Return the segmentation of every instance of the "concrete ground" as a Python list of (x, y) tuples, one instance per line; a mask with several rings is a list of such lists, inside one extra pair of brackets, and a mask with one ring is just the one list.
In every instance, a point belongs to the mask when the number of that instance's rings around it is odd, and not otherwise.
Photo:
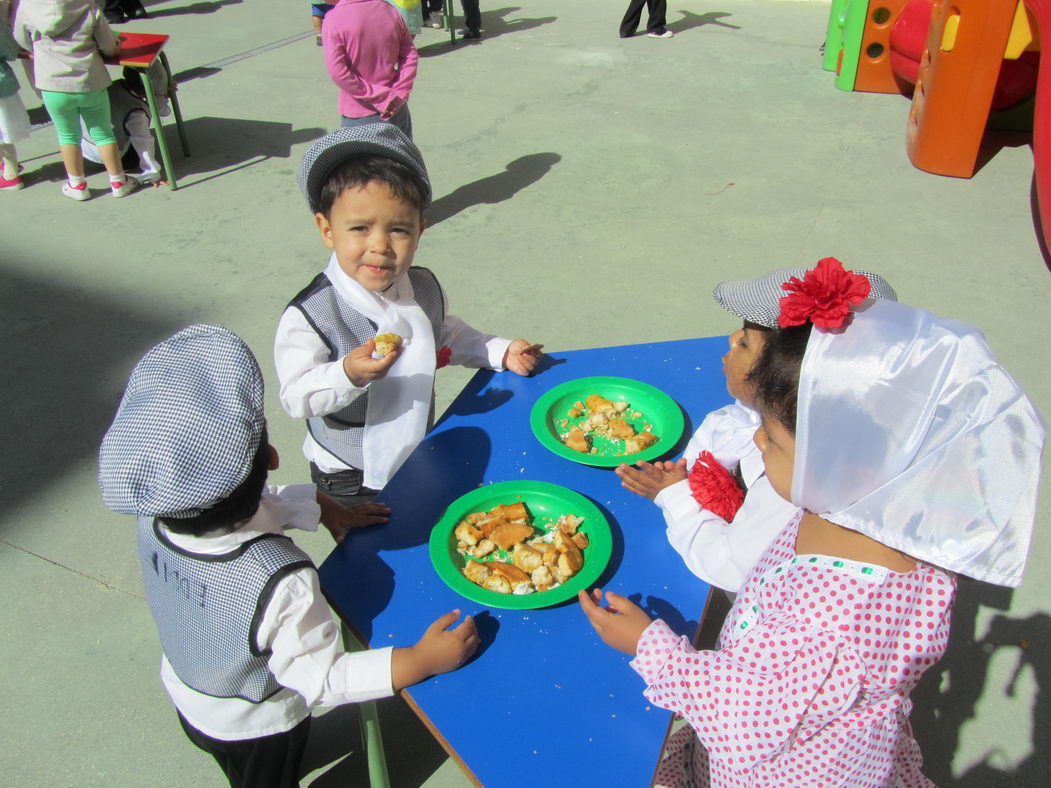
[[(903, 149), (908, 102), (899, 96), (842, 93), (819, 62), (829, 3), (744, 0), (670, 3), (671, 40), (616, 37), (624, 0), (532, 0), (513, 5), (486, 1), (481, 42), (451, 48), (444, 32), (425, 30), (416, 40), (423, 57), (411, 102), (416, 138), (431, 171), (437, 199), (416, 261), (437, 271), (458, 313), (486, 330), (543, 341), (550, 351), (728, 333), (735, 324), (708, 296), (715, 283), (832, 256), (887, 276), (903, 300), (977, 324), (1044, 413), (1051, 413), (1047, 341), (1049, 276), (1030, 218), (1031, 151), (1024, 138), (1000, 138), (987, 165), (970, 181), (937, 177), (912, 168)], [(0, 595), (4, 599), (0, 645), (0, 783), (11, 786), (222, 785), (216, 766), (184, 739), (158, 680), (159, 645), (141, 590), (131, 519), (104, 510), (95, 483), (97, 449), (132, 365), (148, 347), (191, 321), (222, 322), (255, 348), (267, 377), (271, 436), (285, 459), (275, 481), (304, 481), (300, 425), (280, 412), (270, 352), (277, 315), (327, 259), (292, 175), (309, 142), (337, 124), (336, 97), (309, 29), (307, 4), (270, 0), (145, 0), (154, 18), (124, 26), (125, 30), (168, 33), (193, 155), (175, 154), (180, 190), (145, 190), (119, 202), (102, 193), (83, 205), (64, 199), (53, 128), (41, 127), (20, 147), (28, 189), (0, 195), (0, 362), (4, 383)], [(1051, 733), (1051, 616), (1046, 591), (1051, 563), (1051, 505), (1046, 484), (1025, 584), (1014, 592), (977, 583), (962, 584), (949, 656), (916, 693), (913, 719), (932, 779), (944, 786), (1047, 785), (1049, 770), (1036, 748)], [(461, 786), (466, 780), (399, 700), (382, 704), (394, 785)], [(361, 784), (365, 777), (352, 709), (321, 716), (307, 756), (312, 785)], [(440, 409), (457, 393), (469, 373), (445, 369), (437, 384)], [(301, 540), (318, 561), (332, 548), (326, 536)], [(534, 775), (509, 777), (508, 785), (532, 784)], [(27, 108), (40, 103), (23, 85)]]

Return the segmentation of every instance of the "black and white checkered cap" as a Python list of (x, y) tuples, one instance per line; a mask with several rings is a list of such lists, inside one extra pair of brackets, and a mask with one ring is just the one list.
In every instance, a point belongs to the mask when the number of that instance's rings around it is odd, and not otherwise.
[[(780, 299), (788, 294), (781, 286), (795, 276), (801, 280), (809, 269), (801, 267), (792, 267), (778, 270), (750, 280), (736, 280), (719, 283), (713, 290), (713, 297), (718, 304), (728, 311), (746, 321), (770, 328), (777, 328), (780, 311)], [(863, 275), (869, 280), (871, 288), (869, 298), (897, 301), (896, 293), (889, 283), (880, 275), (854, 268), (853, 273)]]
[(427, 188), (425, 204), (430, 202), (430, 181), (422, 156), (412, 141), (398, 128), (390, 123), (379, 121), (350, 127), (340, 128), (316, 141), (306, 152), (297, 173), (298, 183), (311, 211), (315, 213), (319, 212), (320, 197), (325, 182), (334, 168), (348, 159), (370, 155), (384, 156), (398, 161), (415, 171), (422, 179)]
[(99, 481), (105, 505), (116, 512), (181, 518), (194, 517), (229, 496), (248, 476), (264, 430), (263, 379), (258, 363), (248, 346), (236, 335), (219, 325), (195, 324), (184, 328), (146, 353), (133, 370), (113, 422), (103, 439), (99, 460)]

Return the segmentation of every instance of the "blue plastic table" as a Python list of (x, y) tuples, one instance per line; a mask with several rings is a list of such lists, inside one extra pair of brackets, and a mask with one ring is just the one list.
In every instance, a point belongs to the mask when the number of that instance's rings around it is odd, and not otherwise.
[(614, 538), (613, 556), (598, 585), (636, 598), (651, 614), (664, 618), (678, 633), (693, 637), (708, 602), (710, 588), (691, 574), (667, 543), (663, 519), (656, 505), (623, 489), (613, 471), (569, 462), (542, 448), (529, 429), (529, 412), (545, 391), (567, 380), (594, 375), (614, 375), (642, 380), (664, 390), (684, 408), (687, 427), (673, 455), (678, 456), (703, 415), (729, 401), (719, 361), (727, 342), (723, 337), (553, 353), (543, 371), (531, 378), (480, 370), (378, 498), (394, 509), (389, 525), (352, 532), (319, 568), (322, 586), (333, 607), (362, 639), (374, 647), (411, 645), (434, 619), (455, 607), (475, 616), (483, 641), (478, 655), (463, 668), (411, 687), (403, 695), (471, 779), (490, 788), (517, 786), (647, 785), (651, 779), (671, 715), (649, 704), (642, 695), (643, 683), (627, 664), (630, 658), (603, 645), (574, 600), (552, 608), (518, 611), (490, 609), (457, 595), (439, 579), (428, 558), (429, 530), (452, 500), (484, 483), (513, 480), (540, 480), (568, 486), (593, 500), (609, 520)]

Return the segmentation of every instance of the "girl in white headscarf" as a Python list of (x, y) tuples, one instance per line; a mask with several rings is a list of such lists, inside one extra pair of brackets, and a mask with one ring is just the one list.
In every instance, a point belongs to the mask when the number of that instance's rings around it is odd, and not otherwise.
[(607, 592), (608, 607), (600, 607), (600, 589), (579, 601), (604, 641), (635, 656), (631, 666), (647, 681), (646, 695), (655, 705), (674, 710), (690, 724), (675, 734), (656, 778), (659, 785), (716, 785), (929, 786), (908, 721), (911, 688), (945, 650), (956, 572), (1009, 587), (1020, 583), (1033, 522), (1045, 426), (1029, 400), (995, 359), (978, 330), (899, 303), (866, 299), (868, 289), (858, 276), (841, 268), (809, 272), (785, 285), (779, 330), (772, 332), (752, 373), (762, 422), (755, 436), (771, 486), (800, 508), (748, 576), (723, 627), (719, 651), (699, 651), (622, 596)]

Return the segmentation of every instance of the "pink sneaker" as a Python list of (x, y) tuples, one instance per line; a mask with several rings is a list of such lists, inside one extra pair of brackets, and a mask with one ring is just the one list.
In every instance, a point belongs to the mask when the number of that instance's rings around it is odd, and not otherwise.
[(24, 188), (24, 183), (18, 175), (11, 179), (7, 179), (0, 175), (0, 190), (19, 190)]
[(67, 181), (62, 187), (62, 194), (72, 199), (79, 201), (84, 201), (90, 199), (90, 194), (85, 181), (75, 187)]

